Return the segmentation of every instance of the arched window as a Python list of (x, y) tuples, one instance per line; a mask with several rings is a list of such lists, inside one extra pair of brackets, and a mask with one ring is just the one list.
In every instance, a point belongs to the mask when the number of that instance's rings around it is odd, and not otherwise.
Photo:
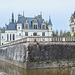
[(42, 25), (42, 29), (45, 29), (45, 25)]
[(7, 33), (7, 41), (9, 41), (9, 35)]
[(10, 35), (10, 42), (11, 40), (11, 33)]
[(25, 28), (28, 29), (28, 24), (27, 25), (26, 23)]
[(34, 29), (37, 29), (37, 25), (34, 25)]
[(71, 18), (71, 23), (74, 22), (74, 18)]
[(15, 34), (13, 34), (13, 40), (15, 40)]
[(37, 26), (36, 24), (36, 28), (37, 30)]
[(42, 36), (45, 36), (45, 32), (42, 32)]

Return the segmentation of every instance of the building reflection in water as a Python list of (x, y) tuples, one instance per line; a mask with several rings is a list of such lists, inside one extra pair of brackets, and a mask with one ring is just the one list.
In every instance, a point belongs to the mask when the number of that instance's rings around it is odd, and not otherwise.
[(12, 65), (4, 62), (0, 61), (0, 72), (4, 72), (8, 74), (9, 75), (72, 75), (72, 69), (70, 68), (62, 68), (58, 69), (60, 68), (47, 69), (42, 69), (30, 70), (26, 70)]

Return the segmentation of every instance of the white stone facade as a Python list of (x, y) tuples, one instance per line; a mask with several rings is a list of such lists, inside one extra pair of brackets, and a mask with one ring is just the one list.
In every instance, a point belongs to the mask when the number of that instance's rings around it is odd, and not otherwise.
[[(27, 18), (24, 20), (24, 24), (22, 23), (18, 21), (15, 23), (14, 24), (14, 22), (6, 26), (5, 31), (1, 33), (1, 45), (8, 43), (14, 40), (18, 40), (29, 36), (52, 36), (52, 24), (50, 19), (49, 21), (51, 22), (48, 22), (48, 23), (43, 20), (40, 18), (39, 19), (35, 18), (34, 18), (31, 22), (29, 18)], [(15, 24), (15, 28), (13, 29), (12, 30), (12, 25), (14, 25)], [(24, 18), (25, 17), (20, 16), (20, 18)], [(39, 23), (41, 19), (41, 23), (39, 25)], [(32, 25), (30, 27), (30, 21)], [(23, 26), (23, 24), (24, 25), (24, 29)], [(19, 17), (19, 16), (18, 15), (18, 17)], [(22, 20), (23, 19), (21, 19), (21, 20)], [(10, 27), (9, 28), (9, 26), (10, 26)]]
[(71, 36), (73, 36), (75, 32), (75, 10), (74, 12), (71, 16), (70, 19), (69, 23), (70, 21), (70, 30)]

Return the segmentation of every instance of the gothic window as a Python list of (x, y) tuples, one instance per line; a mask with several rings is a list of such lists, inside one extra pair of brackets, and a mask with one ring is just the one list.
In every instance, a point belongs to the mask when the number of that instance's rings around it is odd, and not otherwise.
[(17, 28), (20, 29), (20, 27)]
[(26, 23), (25, 28), (28, 29), (28, 24), (27, 25)]
[(71, 18), (71, 23), (74, 22), (74, 18)]
[(37, 30), (37, 25), (35, 27)]
[(34, 25), (34, 29), (37, 29), (37, 25)]
[(45, 32), (42, 32), (42, 36), (45, 36)]
[(45, 29), (45, 25), (42, 25), (42, 29)]
[(52, 28), (51, 29), (52, 31)]
[(11, 33), (10, 35), (10, 42), (11, 40)]
[(9, 41), (9, 35), (7, 33), (7, 41)]
[(18, 35), (21, 36), (21, 33)]
[(3, 35), (2, 38), (3, 40)]
[(25, 32), (25, 36), (28, 36), (28, 32)]
[(34, 28), (35, 30), (35, 26), (34, 24)]
[(13, 40), (15, 40), (15, 34), (13, 34)]
[(74, 32), (74, 27), (72, 27), (72, 32)]
[(37, 33), (33, 33), (33, 36), (37, 36)]

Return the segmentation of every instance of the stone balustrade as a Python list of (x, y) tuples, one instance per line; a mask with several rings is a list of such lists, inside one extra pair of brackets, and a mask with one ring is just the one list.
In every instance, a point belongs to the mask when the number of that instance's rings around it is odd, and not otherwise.
[(18, 40), (12, 41), (8, 43), (1, 46), (0, 47), (4, 47), (7, 46), (21, 43), (26, 42), (74, 42), (75, 41), (75, 37), (49, 37), (45, 36), (39, 37), (41, 36), (32, 36), (24, 38)]
[(71, 41), (71, 42), (75, 41), (75, 37), (45, 37), (47, 36), (43, 37), (41, 37), (37, 36), (39, 37), (35, 36), (36, 37), (33, 36), (31, 37), (27, 37), (27, 41), (32, 42), (36, 41), (41, 42), (60, 42), (58, 41), (63, 42), (67, 42)]

